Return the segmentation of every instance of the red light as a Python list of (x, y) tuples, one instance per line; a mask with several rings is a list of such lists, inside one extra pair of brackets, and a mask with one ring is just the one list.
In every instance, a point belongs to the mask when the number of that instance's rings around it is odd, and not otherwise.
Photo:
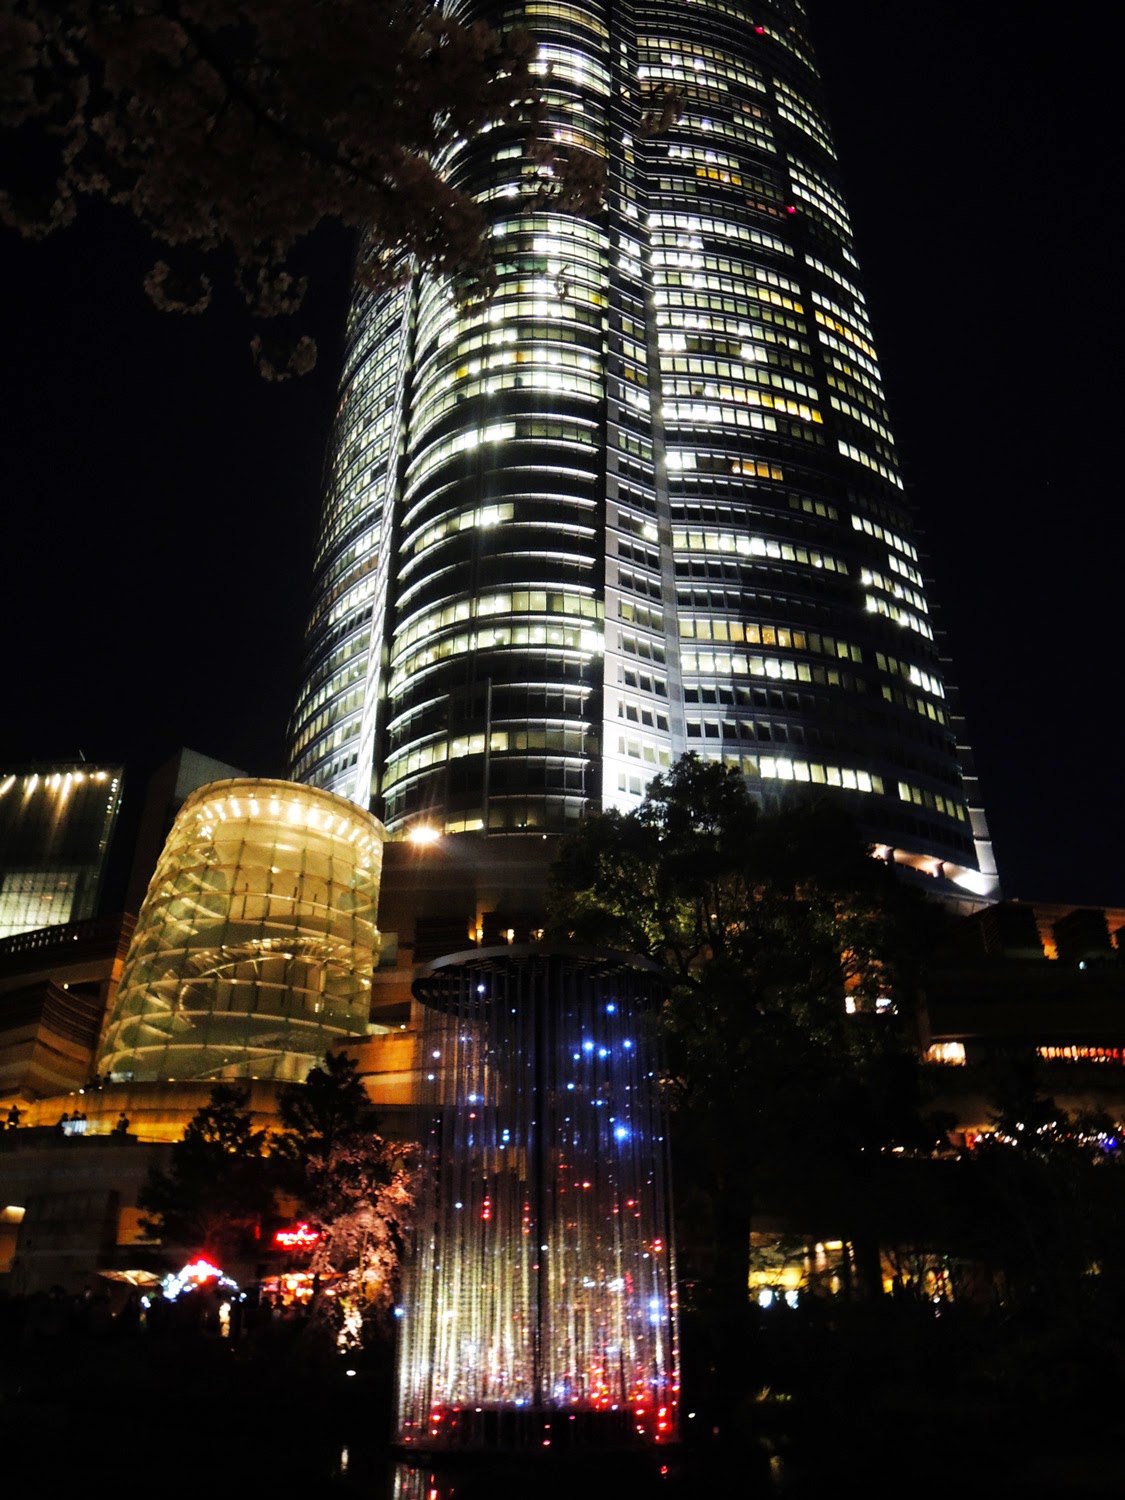
[(285, 1249), (308, 1248), (315, 1244), (320, 1238), (320, 1232), (315, 1230), (306, 1222), (299, 1222), (291, 1228), (277, 1230), (273, 1237), (275, 1245)]
[(796, 208), (793, 206), (787, 206), (786, 211), (788, 214), (793, 215), (796, 213)]
[(765, 34), (765, 30), (764, 26), (757, 25), (754, 29), (756, 33), (761, 34)]

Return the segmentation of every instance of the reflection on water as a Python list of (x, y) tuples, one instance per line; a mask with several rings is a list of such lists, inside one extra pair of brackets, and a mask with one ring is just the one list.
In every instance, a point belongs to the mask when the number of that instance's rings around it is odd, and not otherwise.
[(518, 1500), (592, 1500), (619, 1500), (623, 1494), (634, 1500), (669, 1500), (680, 1491), (675, 1481), (679, 1476), (663, 1454), (656, 1463), (602, 1453), (566, 1461), (522, 1458), (508, 1454), (475, 1456), (472, 1460), (440, 1465), (396, 1464), (387, 1500)]
[(781, 1458), (766, 1445), (750, 1441), (739, 1454), (665, 1452), (653, 1457), (605, 1453), (547, 1457), (497, 1453), (459, 1457), (454, 1461), (396, 1463), (384, 1445), (353, 1442), (335, 1449), (327, 1484), (302, 1491), (307, 1500), (451, 1500), (696, 1500), (702, 1495), (750, 1500), (773, 1500), (790, 1492)]

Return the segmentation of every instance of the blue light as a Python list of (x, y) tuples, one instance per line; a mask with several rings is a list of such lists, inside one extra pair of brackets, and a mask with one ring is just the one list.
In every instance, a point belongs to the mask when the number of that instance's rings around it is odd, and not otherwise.
[(609, 1052), (607, 1048), (603, 1047), (598, 1049), (598, 1055), (600, 1058), (604, 1058), (608, 1056)]
[(631, 1050), (633, 1046), (633, 1041), (626, 1039), (622, 1044), (625, 1050)]
[(607, 1014), (615, 1014), (617, 1009), (616, 1004), (611, 1002), (605, 1006)]
[(574, 1082), (568, 1082), (566, 1086), (568, 1091), (573, 1091), (576, 1086)]
[(595, 1045), (593, 1041), (588, 1040), (583, 1043), (583, 1051), (589, 1052), (593, 1050)]
[(618, 1125), (614, 1133), (617, 1140), (622, 1141), (629, 1138), (630, 1133), (629, 1128), (623, 1125)]
[(403, 1318), (405, 1315), (405, 1309), (401, 1306), (396, 1306), (394, 1309), (394, 1316), (397, 1318)]

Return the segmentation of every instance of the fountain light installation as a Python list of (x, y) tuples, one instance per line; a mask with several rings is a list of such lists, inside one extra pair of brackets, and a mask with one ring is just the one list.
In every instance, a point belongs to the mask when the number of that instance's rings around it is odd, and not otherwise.
[(418, 1241), (404, 1309), (399, 1369), (398, 1441), (416, 1451), (670, 1444), (677, 1432), (678, 1376), (677, 1323), (666, 1148), (653, 1020), (664, 991), (660, 972), (638, 959), (532, 945), (479, 950), (438, 961), (414, 985), (425, 1012), (424, 1041), (430, 1125), (417, 1217)]

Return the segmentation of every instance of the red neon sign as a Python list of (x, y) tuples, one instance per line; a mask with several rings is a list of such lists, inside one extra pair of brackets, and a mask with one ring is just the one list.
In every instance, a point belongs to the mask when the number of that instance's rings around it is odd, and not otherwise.
[(273, 1237), (274, 1242), (278, 1247), (289, 1250), (309, 1248), (319, 1240), (320, 1232), (314, 1229), (306, 1222), (300, 1222), (290, 1228), (277, 1230)]

